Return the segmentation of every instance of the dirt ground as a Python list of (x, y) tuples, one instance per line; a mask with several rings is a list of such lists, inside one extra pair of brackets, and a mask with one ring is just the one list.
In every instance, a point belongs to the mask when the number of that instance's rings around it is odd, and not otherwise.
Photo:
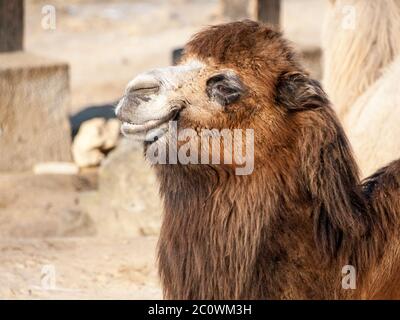
[[(161, 293), (155, 265), (155, 253), (156, 237), (104, 238), (96, 236), (95, 225), (79, 208), (79, 196), (81, 192), (97, 189), (97, 172), (93, 171), (77, 176), (35, 176), (31, 173), (10, 174), (0, 173), (0, 299), (111, 299), (161, 299)], [(194, 32), (207, 25), (221, 21), (218, 0), (195, 0), (103, 1), (87, 0), (59, 1), (26, 0), (25, 47), (27, 51), (68, 62), (70, 66), (70, 73), (72, 101), (70, 110), (72, 114), (88, 106), (103, 104), (117, 100), (129, 80), (138, 73), (153, 67), (170, 65), (172, 49), (182, 46)], [(320, 29), (326, 4), (326, 0), (285, 0), (283, 8), (283, 29), (289, 38), (301, 45), (319, 45)], [(56, 9), (56, 30), (44, 30), (41, 25), (43, 5), (54, 5)]]
[(0, 298), (10, 299), (161, 299), (161, 293), (154, 265), (154, 257), (156, 238), (152, 237), (112, 240), (108, 239), (88, 238), (6, 239), (0, 240)]
[(59, 175), (35, 175), (28, 173), (0, 175), (0, 299), (146, 299), (160, 299), (161, 295), (156, 274), (155, 261), (155, 253), (156, 237), (134, 237), (130, 238), (108, 237), (103, 238), (96, 236), (96, 227), (79, 205), (79, 194), (97, 188), (96, 171), (90, 170), (77, 176)]

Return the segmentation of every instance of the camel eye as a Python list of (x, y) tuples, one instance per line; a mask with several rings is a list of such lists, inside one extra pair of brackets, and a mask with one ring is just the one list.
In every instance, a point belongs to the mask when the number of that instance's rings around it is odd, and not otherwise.
[(207, 80), (206, 85), (206, 92), (209, 98), (215, 100), (224, 107), (236, 101), (240, 98), (244, 91), (243, 85), (240, 80), (233, 72), (230, 72), (225, 74), (218, 74), (213, 76)]
[(224, 86), (225, 85), (218, 85), (217, 88), (217, 90), (225, 95), (227, 95), (232, 94), (236, 92), (236, 90), (232, 88)]

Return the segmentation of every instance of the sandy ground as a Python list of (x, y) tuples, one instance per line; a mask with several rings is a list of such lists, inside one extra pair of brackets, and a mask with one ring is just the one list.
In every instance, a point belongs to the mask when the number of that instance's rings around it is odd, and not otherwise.
[(96, 172), (91, 170), (77, 176), (35, 175), (28, 173), (0, 175), (0, 299), (161, 299), (161, 292), (156, 275), (155, 260), (156, 237), (144, 237), (122, 238), (114, 237), (102, 238), (95, 236), (95, 226), (79, 205), (79, 194), (96, 188)]
[(123, 239), (74, 238), (20, 239), (1, 239), (0, 244), (0, 297), (10, 299), (144, 299), (161, 299), (161, 294), (154, 266), (155, 238), (147, 237), (145, 238)]
[[(95, 227), (79, 209), (79, 193), (96, 188), (96, 173), (78, 177), (37, 177), (29, 173), (10, 175), (2, 173), (0, 177), (0, 299), (73, 299), (108, 298), (127, 299), (160, 299), (161, 295), (154, 262), (156, 238), (143, 237), (124, 239), (95, 237)], [(115, 101), (121, 94), (127, 82), (138, 73), (153, 67), (170, 65), (172, 49), (182, 46), (194, 32), (207, 25), (219, 22), (217, 0), (204, 0), (96, 1), (92, 0), (54, 1), (26, 0), (26, 28), (25, 46), (27, 50), (44, 56), (68, 62), (70, 66), (72, 103), (70, 113), (76, 112), (87, 106)], [(301, 45), (319, 45), (320, 29), (326, 4), (326, 0), (285, 0), (283, 7), (283, 29), (290, 39)], [(53, 4), (56, 9), (56, 30), (44, 30), (41, 25), (43, 5)]]
[(35, 175), (29, 172), (0, 175), (0, 243), (2, 238), (22, 238), (65, 237), (90, 236), (94, 234), (94, 225), (80, 207), (79, 198), (80, 193), (97, 189), (97, 170), (90, 170), (89, 172), (78, 175)]

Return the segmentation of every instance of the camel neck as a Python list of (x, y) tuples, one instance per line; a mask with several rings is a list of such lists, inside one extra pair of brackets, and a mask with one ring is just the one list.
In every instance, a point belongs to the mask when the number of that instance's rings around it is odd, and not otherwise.
[[(159, 259), (161, 279), (164, 283), (166, 297), (182, 299), (237, 299), (258, 298), (273, 299), (296, 298), (340, 298), (341, 277), (341, 264), (322, 261), (313, 234), (313, 225), (312, 208), (306, 197), (281, 176), (281, 186), (274, 186), (271, 178), (259, 171), (250, 176), (232, 176), (223, 172), (209, 172), (200, 169), (197, 176), (176, 165), (158, 170), (161, 192), (164, 199), (165, 213), (159, 244)], [(324, 277), (326, 281), (322, 283), (319, 277)]]

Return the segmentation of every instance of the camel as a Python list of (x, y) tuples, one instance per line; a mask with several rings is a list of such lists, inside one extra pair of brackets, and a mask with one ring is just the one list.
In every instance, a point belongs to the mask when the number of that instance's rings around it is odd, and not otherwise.
[(344, 127), (353, 147), (356, 158), (364, 176), (371, 174), (381, 166), (390, 162), (400, 156), (400, 141), (398, 138), (400, 135), (400, 93), (399, 89), (400, 69), (400, 54), (394, 62), (387, 67), (382, 76), (361, 95), (351, 107), (343, 122)]
[(400, 157), (400, 141), (393, 138), (400, 135), (400, 128), (398, 121), (400, 114), (400, 94), (397, 81), (400, 68), (400, 0), (373, 1), (369, 0), (331, 0), (332, 5), (329, 9), (323, 32), (324, 70), (323, 84), (345, 129), (350, 141), (354, 148), (356, 157), (361, 168), (363, 176), (370, 175), (380, 167)]
[[(164, 215), (158, 246), (158, 265), (164, 296), (168, 299), (371, 299), (400, 297), (400, 159), (381, 169), (362, 183), (349, 143), (329, 100), (318, 82), (312, 79), (299, 63), (297, 55), (280, 33), (261, 23), (246, 20), (209, 27), (198, 33), (185, 46), (183, 58), (178, 66), (157, 69), (138, 75), (128, 84), (125, 95), (116, 107), (116, 114), (121, 121), (123, 134), (143, 141), (145, 155), (152, 163), (158, 177), (164, 205)], [(165, 163), (154, 162), (155, 149), (161, 153), (165, 145), (176, 143), (176, 149), (183, 147), (193, 156), (216, 150), (222, 154), (236, 152), (232, 145), (219, 143), (220, 149), (209, 149), (217, 134), (204, 142), (201, 135), (204, 129), (221, 131), (225, 129), (253, 130), (253, 170), (248, 174), (238, 174), (236, 170), (243, 163), (236, 160), (204, 163), (186, 162), (180, 157), (178, 163), (169, 163), (174, 155), (167, 154)], [(343, 286), (343, 268), (354, 268), (355, 286)], [(190, 127), (192, 134), (177, 142), (176, 135)], [(246, 139), (242, 136), (233, 142), (240, 143)]]

